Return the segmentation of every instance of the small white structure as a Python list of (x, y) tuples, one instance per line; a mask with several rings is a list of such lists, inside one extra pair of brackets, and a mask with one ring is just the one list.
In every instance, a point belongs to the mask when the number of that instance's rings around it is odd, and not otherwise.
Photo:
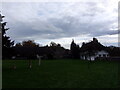
[(109, 53), (107, 51), (104, 50), (98, 51), (91, 55), (88, 54), (88, 52), (81, 53), (83, 54), (79, 57), (84, 60), (89, 60), (94, 61), (97, 57), (101, 58), (105, 58), (109, 57)]

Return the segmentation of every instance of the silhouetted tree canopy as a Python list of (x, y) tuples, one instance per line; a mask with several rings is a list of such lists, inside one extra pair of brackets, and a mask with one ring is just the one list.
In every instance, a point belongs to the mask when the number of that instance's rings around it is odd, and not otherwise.
[(6, 35), (6, 31), (10, 29), (8, 28), (6, 28), (6, 26), (7, 22), (2, 22), (4, 17), (6, 16), (2, 16), (0, 13), (0, 21), (2, 33), (2, 56), (3, 60), (5, 58), (10, 58), (12, 54), (13, 50), (11, 53), (11, 49), (13, 48), (10, 48), (14, 45), (14, 41), (11, 40), (9, 36)]
[(16, 46), (17, 47), (21, 47), (23, 45), (20, 43), (16, 43), (15, 47)]
[(72, 40), (70, 48), (72, 56), (72, 58), (77, 59), (80, 57), (79, 52), (80, 54), (79, 49), (79, 45), (75, 45), (77, 44), (73, 41), (75, 40)]
[(107, 49), (106, 50), (109, 52), (110, 56), (114, 57), (118, 56), (116, 57), (120, 57), (120, 47), (110, 46), (105, 48)]
[(35, 43), (34, 40), (29, 40), (25, 41), (22, 41), (22, 43), (17, 43), (16, 46), (18, 47), (22, 46), (29, 47), (39, 47), (39, 44)]
[(50, 47), (61, 47), (61, 46), (58, 42), (58, 44), (54, 42), (51, 42), (50, 45)]
[(68, 50), (67, 50), (60, 46), (62, 45), (58, 44), (54, 43), (56, 42), (51, 42), (49, 47), (48, 45), (45, 46), (41, 46), (41, 47), (32, 40), (28, 40), (26, 41), (21, 42), (23, 43), (18, 43), (14, 46), (16, 47), (13, 47), (16, 52), (16, 55), (14, 56), (20, 57), (32, 59), (35, 59), (37, 54), (41, 56), (45, 59), (57, 59), (70, 57), (66, 54), (69, 54), (68, 52), (70, 51)]

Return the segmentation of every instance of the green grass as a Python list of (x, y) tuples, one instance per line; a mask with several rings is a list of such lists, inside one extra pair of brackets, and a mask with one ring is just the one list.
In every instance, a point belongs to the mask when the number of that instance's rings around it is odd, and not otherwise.
[[(3, 88), (116, 88), (120, 87), (118, 85), (118, 63), (116, 62), (98, 61), (97, 61), (90, 63), (88, 61), (76, 60), (42, 60), (41, 64), (42, 65), (38, 66), (38, 62), (37, 60), (33, 60), (32, 63), (32, 67), (30, 70), (28, 67), (28, 61), (24, 60), (15, 60), (17, 61), (9, 60), (3, 60), (3, 71), (2, 76), (3, 74), (2, 82)], [(14, 63), (16, 64), (17, 68), (14, 70), (12, 67)]]

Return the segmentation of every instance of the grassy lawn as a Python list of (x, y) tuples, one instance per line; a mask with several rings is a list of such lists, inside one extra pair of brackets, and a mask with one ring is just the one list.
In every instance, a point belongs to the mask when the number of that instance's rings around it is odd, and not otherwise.
[[(28, 61), (24, 60), (16, 60), (18, 61), (10, 60), (4, 60), (3, 63), (3, 72), (2, 74), (3, 76), (2, 80), (3, 88), (116, 88), (119, 86), (118, 83), (118, 63), (116, 62), (99, 61), (95, 61), (91, 63), (87, 62), (89, 61), (75, 60), (44, 60), (42, 61), (40, 66), (38, 66), (38, 61), (36, 60), (32, 60), (32, 67), (30, 70), (28, 67)], [(17, 67), (16, 70), (12, 69), (13, 63), (15, 63)]]

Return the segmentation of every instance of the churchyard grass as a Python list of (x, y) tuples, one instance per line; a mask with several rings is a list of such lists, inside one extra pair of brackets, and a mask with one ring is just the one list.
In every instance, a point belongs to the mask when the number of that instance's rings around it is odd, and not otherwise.
[[(119, 86), (119, 81), (118, 72), (119, 68), (118, 68), (120, 64), (117, 62), (116, 62), (110, 61), (112, 62), (106, 61), (95, 61), (90, 63), (89, 61), (81, 60), (43, 60), (42, 59), (40, 67), (38, 64), (38, 60), (32, 60), (32, 69), (28, 68), (28, 62), (30, 61), (24, 60), (3, 60), (2, 63), (2, 81), (3, 89), (6, 88), (118, 88), (120, 85)], [(15, 64), (16, 65), (16, 69), (13, 69), (13, 65)]]

